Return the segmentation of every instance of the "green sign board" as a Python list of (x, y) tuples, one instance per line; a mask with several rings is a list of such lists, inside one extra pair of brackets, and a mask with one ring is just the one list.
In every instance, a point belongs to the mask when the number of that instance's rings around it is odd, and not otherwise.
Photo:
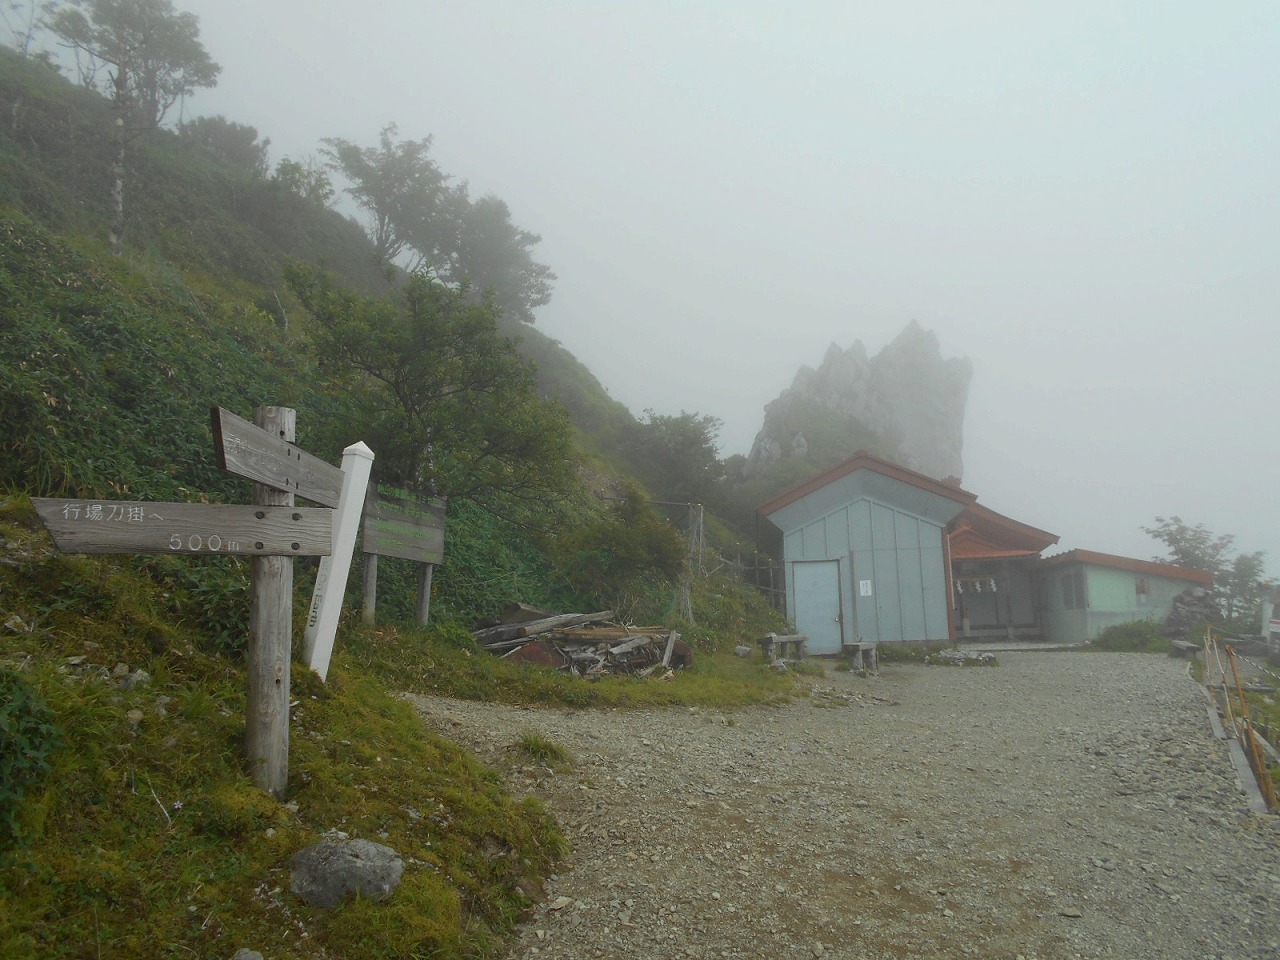
[(428, 497), (386, 484), (370, 484), (367, 495), (362, 530), (364, 553), (392, 557), (436, 565), (443, 563), (446, 504), (445, 499)]

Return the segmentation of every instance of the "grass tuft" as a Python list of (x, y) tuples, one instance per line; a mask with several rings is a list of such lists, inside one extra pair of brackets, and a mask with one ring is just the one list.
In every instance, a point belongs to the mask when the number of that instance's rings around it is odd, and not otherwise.
[(568, 749), (532, 731), (525, 731), (515, 743), (516, 749), (527, 758), (552, 769), (565, 769), (573, 765), (573, 757)]

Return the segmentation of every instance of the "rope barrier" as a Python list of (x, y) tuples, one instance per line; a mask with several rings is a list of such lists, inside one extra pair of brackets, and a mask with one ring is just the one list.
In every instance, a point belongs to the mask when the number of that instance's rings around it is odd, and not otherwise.
[(1272, 678), (1280, 683), (1280, 676), (1269, 669), (1238, 653), (1237, 652), (1236, 657), (1260, 672)]
[[(1238, 656), (1230, 643), (1225, 645), (1226, 660), (1230, 667), (1239, 704), (1239, 720), (1233, 715), (1232, 700), (1227, 684), (1227, 674), (1218, 640), (1210, 630), (1206, 630), (1205, 641), (1206, 683), (1208, 687), (1210, 666), (1216, 663), (1223, 692), (1222, 713), (1232, 732), (1246, 749), (1246, 756), (1254, 774), (1268, 810), (1275, 810), (1277, 806), (1277, 796), (1258, 741), (1258, 737), (1249, 718), (1247, 702), (1237, 663)], [(1216, 692), (1210, 687), (1215, 708), (1219, 707)]]

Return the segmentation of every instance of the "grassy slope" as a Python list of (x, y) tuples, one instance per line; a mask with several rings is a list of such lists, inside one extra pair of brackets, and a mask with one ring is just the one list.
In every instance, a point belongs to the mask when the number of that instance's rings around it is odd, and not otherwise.
[[(159, 581), (145, 559), (68, 557), (57, 553), (20, 496), (0, 501), (0, 593), (4, 598), (0, 669), (16, 669), (48, 705), (64, 739), (48, 776), (32, 789), (18, 812), (26, 844), (0, 856), (0, 957), (62, 957), (131, 956), (227, 955), (248, 944), (274, 958), (488, 955), (540, 885), (540, 879), (564, 850), (564, 841), (535, 801), (514, 799), (497, 779), (455, 745), (429, 733), (389, 688), (509, 701), (585, 706), (678, 703), (730, 706), (786, 697), (790, 683), (753, 662), (704, 650), (697, 667), (665, 684), (618, 678), (593, 683), (499, 661), (473, 648), (458, 627), (402, 632), (393, 627), (345, 632), (327, 685), (295, 664), (288, 803), (280, 804), (256, 788), (242, 771), (244, 676), (240, 656), (211, 648), (209, 637), (181, 621), (190, 602), (181, 583)], [(360, 901), (332, 911), (312, 910), (288, 895), (288, 858), (330, 830), (386, 842), (408, 863), (401, 891), (385, 906)], [(119, 680), (141, 667), (150, 681), (124, 690)]]
[[(28, 796), (19, 813), (27, 846), (6, 852), (0, 878), (0, 957), (227, 956), (247, 944), (273, 957), (461, 955), (493, 945), (564, 846), (555, 828), (535, 802), (519, 801), (457, 746), (425, 732), (413, 712), (367, 672), (340, 658), (327, 686), (300, 668), (293, 686), (289, 802), (282, 805), (255, 787), (242, 770), (244, 683), (240, 659), (207, 652), (206, 638), (175, 622), (176, 597), (139, 572), (136, 561), (64, 557), (53, 550), (28, 509), (12, 498), (0, 508), (0, 580), (7, 626), (0, 635), (0, 664), (17, 669), (48, 705), (63, 735), (51, 772)], [(338, 911), (314, 911), (288, 895), (288, 857), (330, 829), (387, 842), (410, 863), (400, 892), (386, 905), (359, 903)], [(151, 680), (123, 690), (119, 675), (142, 668)]]

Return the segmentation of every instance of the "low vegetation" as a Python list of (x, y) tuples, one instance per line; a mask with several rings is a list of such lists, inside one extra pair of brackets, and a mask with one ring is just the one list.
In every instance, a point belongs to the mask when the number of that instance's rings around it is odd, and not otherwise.
[(1114, 625), (1103, 630), (1100, 635), (1089, 644), (1088, 649), (1115, 652), (1134, 652), (1168, 654), (1174, 650), (1171, 640), (1163, 633), (1160, 624), (1149, 621), (1133, 621), (1135, 622)]
[[(595, 682), (504, 662), (476, 648), (466, 630), (453, 623), (413, 630), (387, 625), (343, 632), (327, 684), (295, 663), (288, 796), (280, 803), (254, 786), (243, 770), (244, 680), (240, 644), (204, 631), (189, 583), (157, 576), (154, 559), (72, 557), (56, 553), (21, 496), (0, 501), (0, 583), (7, 621), (0, 628), (0, 682), (22, 694), (8, 700), (0, 759), (7, 775), (1, 810), (7, 817), (0, 886), (0, 956), (93, 957), (110, 945), (133, 956), (228, 955), (247, 944), (275, 958), (492, 955), (567, 845), (538, 803), (513, 797), (497, 777), (454, 744), (427, 731), (398, 690), (551, 705), (745, 704), (788, 696), (789, 680), (723, 651), (712, 627), (687, 628), (698, 652), (697, 665), (669, 679), (606, 678)], [(335, 832), (387, 842), (410, 864), (399, 892), (386, 904), (358, 901), (328, 912), (304, 906), (289, 894), (288, 860), (294, 852)], [(710, 578), (696, 594), (695, 610), (717, 616), (721, 627), (767, 631), (774, 615), (749, 591)], [(529, 734), (517, 734), (510, 747), (555, 770), (573, 763), (566, 748)]]

